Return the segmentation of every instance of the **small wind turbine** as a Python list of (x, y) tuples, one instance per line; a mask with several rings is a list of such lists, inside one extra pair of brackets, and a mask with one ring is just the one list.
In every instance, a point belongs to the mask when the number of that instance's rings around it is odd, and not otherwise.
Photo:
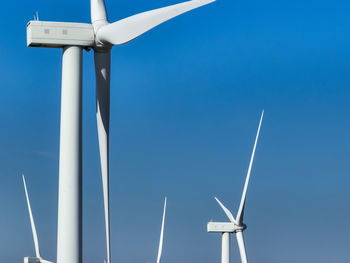
[(36, 229), (33, 217), (30, 203), (28, 194), (27, 189), (26, 183), (24, 175), (22, 175), (22, 176), (24, 187), (26, 198), (28, 209), (30, 220), (32, 231), (35, 249), (35, 251), (36, 257), (33, 258), (29, 257), (25, 257), (24, 259), (24, 263), (52, 263), (52, 262), (42, 259), (40, 255), (39, 244)]
[(165, 217), (166, 213), (167, 197), (165, 197), (164, 207), (163, 209), (163, 213), (161, 229), (159, 244), (157, 260), (157, 263), (161, 263), (162, 250), (163, 246), (164, 232)]
[(223, 210), (229, 219), (231, 223), (217, 222), (209, 222), (207, 226), (207, 232), (218, 232), (222, 233), (222, 248), (221, 263), (230, 263), (230, 234), (235, 232), (237, 240), (241, 259), (242, 263), (247, 263), (247, 259), (244, 241), (243, 232), (247, 226), (243, 222), (244, 212), (245, 208), (245, 204), (247, 192), (252, 166), (254, 160), (255, 152), (258, 140), (264, 113), (263, 110), (260, 120), (251, 157), (247, 174), (245, 182), (242, 196), (240, 204), (236, 218), (234, 218), (231, 212), (221, 203), (219, 199), (215, 197), (215, 199)]
[(94, 49), (96, 81), (96, 110), (103, 190), (104, 202), (107, 257), (107, 263), (111, 263), (110, 238), (109, 203), (109, 131), (110, 109), (110, 76), (111, 50), (113, 46), (124, 44), (131, 41), (155, 27), (173, 18), (196, 8), (209, 4), (216, 0), (193, 0), (137, 14), (109, 24), (104, 0), (91, 0), (91, 24), (83, 23), (73, 23), (37, 21), (38, 17), (27, 24), (27, 45), (33, 47), (63, 48), (62, 63), (61, 117), (60, 128), (59, 186), (58, 202), (57, 263), (82, 263), (82, 257), (82, 50)]

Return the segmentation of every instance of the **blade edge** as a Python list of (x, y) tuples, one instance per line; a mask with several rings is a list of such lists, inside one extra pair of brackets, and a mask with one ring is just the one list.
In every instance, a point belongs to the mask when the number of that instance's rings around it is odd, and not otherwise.
[(245, 182), (241, 200), (238, 212), (236, 217), (238, 224), (242, 224), (243, 217), (242, 216), (244, 212), (245, 203), (247, 192), (249, 182), (252, 168), (253, 163), (255, 155), (256, 148), (260, 132), (262, 122), (264, 114), (264, 110), (263, 109), (261, 116), (259, 124), (258, 129), (256, 136), (252, 153), (249, 165)]
[(24, 175), (22, 175), (22, 178), (24, 186), (26, 198), (28, 210), (30, 218), (31, 225), (33, 238), (34, 242), (36, 256), (37, 258), (41, 258), (40, 254), (38, 238), (36, 229), (34, 219), (32, 213), (29, 197), (27, 189), (26, 181)]

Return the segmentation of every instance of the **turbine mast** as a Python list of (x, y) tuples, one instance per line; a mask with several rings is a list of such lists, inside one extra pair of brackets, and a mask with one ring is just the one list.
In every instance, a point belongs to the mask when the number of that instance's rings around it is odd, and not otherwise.
[(222, 247), (221, 262), (224, 263), (230, 263), (230, 233), (228, 232), (223, 232), (222, 235)]
[(60, 139), (59, 176), (58, 218), (57, 255), (57, 263), (68, 263), (66, 262), (78, 263), (82, 263), (82, 48), (77, 46), (68, 46), (63, 48), (62, 73), (61, 108)]

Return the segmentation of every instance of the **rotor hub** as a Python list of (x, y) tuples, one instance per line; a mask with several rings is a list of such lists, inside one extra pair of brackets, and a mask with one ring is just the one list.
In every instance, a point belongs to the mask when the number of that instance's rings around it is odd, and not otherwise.
[(235, 232), (234, 230), (235, 233), (240, 232), (242, 232), (248, 227), (244, 224), (240, 224), (242, 225), (235, 225)]

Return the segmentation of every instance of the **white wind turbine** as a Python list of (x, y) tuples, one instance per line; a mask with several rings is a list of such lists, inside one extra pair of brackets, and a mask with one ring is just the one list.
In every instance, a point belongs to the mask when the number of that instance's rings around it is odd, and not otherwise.
[(24, 259), (24, 263), (52, 263), (52, 262), (42, 259), (40, 254), (39, 245), (36, 229), (32, 213), (29, 197), (28, 195), (26, 183), (24, 175), (22, 175), (22, 178), (24, 186), (25, 193), (28, 209), (33, 237), (35, 249), (36, 258), (26, 257)]
[(191, 10), (215, 1), (216, 0), (194, 0), (138, 14), (113, 23), (108, 22), (104, 0), (91, 0), (91, 24), (77, 23), (49, 22), (34, 20), (27, 23), (27, 46), (40, 47), (63, 48), (62, 72), (61, 109), (60, 136), (59, 179), (57, 253), (57, 263), (82, 263), (82, 257), (82, 50), (94, 49), (96, 80), (96, 108), (98, 132), (103, 187), (107, 252), (107, 263), (111, 263), (110, 240), (109, 205), (109, 124), (110, 102), (110, 76), (111, 48), (115, 45), (120, 45), (130, 41), (168, 20)]
[(247, 258), (243, 235), (243, 231), (247, 228), (243, 221), (245, 206), (247, 191), (248, 186), (255, 154), (255, 152), (258, 140), (264, 113), (263, 110), (260, 120), (258, 128), (251, 157), (247, 174), (242, 195), (240, 204), (236, 218), (234, 218), (231, 212), (221, 203), (219, 199), (215, 197), (216, 200), (225, 213), (229, 219), (231, 223), (213, 222), (209, 222), (207, 226), (208, 232), (218, 232), (222, 233), (222, 248), (221, 263), (230, 263), (230, 233), (235, 233), (237, 240), (241, 259), (242, 263), (247, 263)]

